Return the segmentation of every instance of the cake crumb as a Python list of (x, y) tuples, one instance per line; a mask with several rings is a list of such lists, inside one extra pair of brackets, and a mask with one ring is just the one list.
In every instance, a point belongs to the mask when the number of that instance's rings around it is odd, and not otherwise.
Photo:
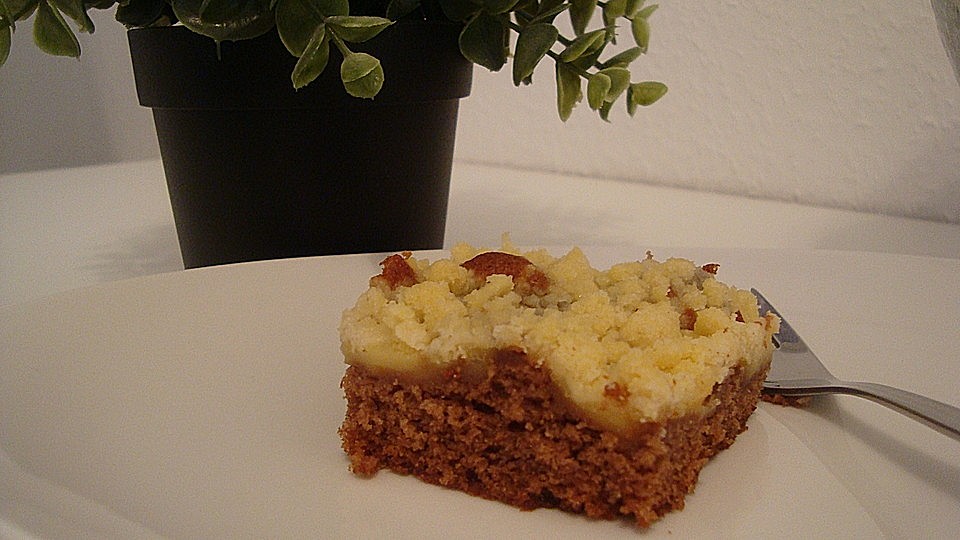
[(806, 407), (812, 400), (812, 396), (787, 396), (780, 394), (761, 393), (761, 399), (765, 402), (782, 406), (800, 408)]

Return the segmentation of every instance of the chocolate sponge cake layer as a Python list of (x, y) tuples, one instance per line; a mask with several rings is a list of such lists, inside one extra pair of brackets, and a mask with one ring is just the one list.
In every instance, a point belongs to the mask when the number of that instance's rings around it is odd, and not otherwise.
[(716, 453), (732, 444), (756, 406), (766, 367), (748, 376), (736, 366), (705, 400), (704, 412), (655, 422), (640, 423), (627, 433), (605, 430), (590, 422), (556, 387), (545, 367), (520, 350), (506, 349), (492, 354), (489, 358), (464, 364), (469, 370), (454, 366), (432, 377), (419, 377), (349, 365), (341, 384), (347, 400), (347, 414), (339, 432), (354, 474), (372, 475), (384, 469), (524, 509), (551, 507), (602, 519), (628, 517), (644, 528), (669, 511), (683, 509), (685, 495), (693, 490), (702, 467)]

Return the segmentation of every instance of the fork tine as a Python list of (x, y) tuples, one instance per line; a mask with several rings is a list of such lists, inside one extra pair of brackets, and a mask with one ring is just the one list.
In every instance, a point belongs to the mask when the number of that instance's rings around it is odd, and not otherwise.
[(807, 347), (805, 343), (788, 322), (784, 318), (757, 289), (751, 287), (751, 291), (757, 299), (759, 307), (760, 314), (764, 315), (768, 313), (772, 313), (780, 319), (780, 324), (779, 331), (773, 337), (774, 345), (780, 348), (787, 344), (796, 344), (795, 347), (806, 349)]
[(772, 365), (765, 384), (765, 390), (773, 390), (777, 388), (776, 383), (785, 379), (809, 379), (813, 378), (828, 379), (835, 379), (829, 371), (809, 348), (803, 340), (786, 320), (758, 290), (750, 289), (757, 299), (761, 314), (772, 313), (780, 319), (779, 331), (773, 337), (773, 342), (777, 349), (774, 353)]

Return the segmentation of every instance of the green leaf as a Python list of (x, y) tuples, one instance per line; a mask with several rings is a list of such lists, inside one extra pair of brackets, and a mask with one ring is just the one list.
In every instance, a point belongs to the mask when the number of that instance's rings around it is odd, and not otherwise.
[(379, 17), (367, 16), (345, 16), (341, 15), (328, 17), (326, 21), (327, 26), (338, 36), (342, 39), (348, 42), (358, 43), (366, 41), (374, 37), (394, 23), (388, 19)]
[(564, 0), (544, 0), (540, 5), (536, 14), (529, 22), (530, 24), (546, 22), (551, 24), (556, 17), (556, 16), (565, 11), (570, 7)]
[(589, 78), (587, 86), (587, 92), (588, 104), (591, 109), (598, 110), (606, 100), (606, 96), (612, 85), (610, 77), (601, 73), (595, 73)]
[(132, 1), (118, 6), (115, 13), (115, 19), (127, 27), (143, 27), (148, 26), (157, 21), (164, 12), (167, 5), (166, 0), (139, 0), (135, 2)]
[(318, 13), (325, 16), (338, 16), (349, 15), (350, 11), (349, 0), (298, 0), (302, 3), (305, 4), (306, 8), (311, 10), (316, 18)]
[(606, 29), (612, 42), (616, 44), (616, 23), (617, 19), (623, 16), (625, 12), (627, 0), (611, 0), (602, 6), (602, 18)]
[(602, 13), (605, 26), (610, 26), (614, 25), (617, 18), (624, 16), (626, 9), (627, 0), (609, 0), (602, 6)]
[(34, 13), (38, 6), (40, 0), (3, 0), (9, 13), (13, 22), (26, 20)]
[(302, 52), (291, 75), (291, 79), (295, 89), (300, 89), (316, 79), (325, 69), (329, 59), (330, 47), (329, 38), (324, 25), (319, 25), (313, 36)]
[(653, 81), (644, 81), (646, 82), (635, 83), (630, 85), (627, 98), (628, 106), (628, 111), (632, 115), (637, 106), (647, 106), (651, 105), (660, 99), (667, 93), (668, 89), (666, 85), (662, 83)]
[(275, 8), (276, 26), (277, 30), (284, 45), (292, 55), (300, 57), (312, 39), (319, 26), (323, 25), (325, 16), (347, 15), (349, 11), (349, 5), (347, 0), (279, 0)]
[(539, 2), (535, 1), (532, 2), (534, 6), (537, 6), (536, 14), (539, 16), (550, 12), (554, 12), (558, 13), (561, 12), (569, 7), (567, 0), (540, 0)]
[(345, 57), (341, 67), (341, 79), (348, 94), (355, 97), (366, 98), (373, 98), (380, 90), (384, 82), (384, 72), (378, 59), (366, 53), (350, 53)]
[(628, 90), (628, 94), (626, 102), (628, 114), (632, 117), (634, 116), (638, 107), (638, 104), (632, 100), (632, 88)]
[(11, 46), (11, 39), (12, 27), (7, 23), (6, 19), (1, 21), (4, 25), (0, 30), (0, 67), (2, 67), (7, 59), (8, 58)]
[(530, 0), (534, 6), (538, 6), (537, 15), (539, 15), (553, 11), (557, 8), (561, 8), (561, 11), (566, 9), (568, 7), (567, 0), (541, 0), (538, 2), (534, 0)]
[(558, 113), (562, 121), (566, 121), (571, 115), (574, 108), (582, 99), (581, 78), (578, 73), (568, 66), (558, 61), (556, 66), (557, 102)]
[(66, 15), (76, 22), (80, 32), (89, 33), (94, 33), (94, 23), (87, 13), (83, 0), (50, 0), (50, 3), (62, 13)]
[[(87, 9), (93, 8), (103, 10), (108, 9), (119, 3), (117, 0), (85, 0), (84, 3)], [(126, 4), (129, 0), (121, 0), (121, 2)]]
[(645, 0), (627, 0), (625, 5), (624, 16), (628, 18), (632, 18), (643, 6)]
[(521, 30), (517, 39), (513, 63), (513, 81), (516, 87), (531, 77), (537, 65), (557, 41), (559, 34), (559, 30), (550, 23), (538, 23), (525, 26)]
[(635, 60), (644, 53), (640, 47), (632, 47), (612, 57), (602, 64), (602, 67), (627, 67)]
[(80, 57), (80, 46), (76, 36), (66, 23), (59, 11), (54, 8), (45, 0), (41, 0), (38, 6), (33, 27), (33, 36), (38, 47), (46, 53), (59, 56)]
[(323, 24), (322, 19), (316, 16), (304, 0), (279, 0), (276, 6), (275, 17), (275, 24), (280, 38), (285, 47), (293, 56), (300, 57), (304, 52), (314, 34)]
[(606, 29), (599, 29), (579, 36), (572, 41), (560, 54), (561, 61), (570, 62), (575, 60), (588, 53), (596, 51), (603, 43), (606, 37)]
[(579, 36), (585, 33), (591, 19), (597, 7), (597, 0), (571, 0), (571, 5), (569, 12), (571, 21), (575, 34)]
[(609, 123), (609, 114), (612, 109), (612, 102), (607, 101), (602, 104), (598, 112), (601, 119)]
[(487, 13), (496, 15), (506, 13), (512, 10), (519, 0), (482, 0), (482, 6)]
[(610, 40), (606, 39), (601, 42), (599, 47), (593, 51), (589, 51), (582, 56), (570, 62), (571, 65), (576, 67), (583, 71), (588, 71), (598, 64), (598, 60), (604, 49)]
[(635, 17), (647, 19), (656, 11), (659, 6), (657, 4), (653, 4), (646, 7), (641, 10), (635, 14)]
[(274, 0), (170, 0), (174, 13), (182, 24), (195, 32), (209, 37), (217, 41), (230, 41), (254, 38), (260, 36), (274, 27)]
[(611, 83), (604, 100), (608, 102), (614, 102), (625, 91), (630, 87), (630, 73), (628, 69), (620, 67), (612, 67), (600, 70), (598, 73), (606, 76), (610, 79)]
[(459, 37), (459, 44), (461, 51), (465, 58), (474, 63), (493, 71), (498, 71), (506, 62), (508, 51), (509, 35), (507, 26), (501, 18), (481, 12), (464, 26)]
[(414, 11), (421, 6), (421, 0), (390, 0), (387, 6), (385, 14), (386, 17), (392, 20), (397, 20)]
[[(11, 10), (9, 9), (4, 0), (0, 0), (0, 28), (15, 30), (15, 18)], [(8, 45), (8, 51), (9, 49), (9, 43)]]
[(471, 0), (444, 0), (440, 2), (442, 11), (446, 17), (453, 21), (467, 21), (473, 17), (482, 10), (482, 6), (480, 5), (479, 1), (475, 2)]
[(631, 22), (631, 28), (635, 43), (645, 54), (648, 49), (650, 37), (650, 26), (648, 20), (643, 17), (635, 17)]

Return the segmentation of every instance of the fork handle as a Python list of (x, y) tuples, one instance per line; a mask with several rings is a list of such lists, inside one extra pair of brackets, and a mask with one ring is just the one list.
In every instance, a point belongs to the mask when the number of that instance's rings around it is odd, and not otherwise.
[[(802, 395), (810, 395), (834, 393), (854, 395), (876, 402), (925, 424), (935, 430), (960, 442), (960, 408), (955, 407), (911, 392), (881, 384), (864, 382), (845, 382), (826, 384), (806, 389)], [(799, 395), (784, 388), (780, 388), (778, 393)]]

